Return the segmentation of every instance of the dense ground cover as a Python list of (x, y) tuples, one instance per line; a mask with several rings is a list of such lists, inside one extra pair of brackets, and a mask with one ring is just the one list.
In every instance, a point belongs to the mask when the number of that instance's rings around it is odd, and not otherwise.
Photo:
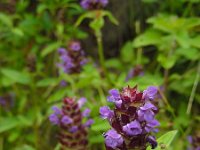
[(61, 149), (83, 149), (100, 150), (105, 149), (109, 150), (116, 149), (124, 150), (135, 149), (169, 149), (180, 150), (185, 149), (198, 150), (200, 146), (200, 129), (199, 125), (200, 119), (200, 93), (199, 83), (200, 71), (200, 35), (199, 0), (162, 1), (156, 0), (127, 0), (122, 3), (118, 0), (56, 0), (52, 1), (46, 0), (33, 1), (29, 0), (1, 0), (0, 5), (0, 150), (24, 150)]

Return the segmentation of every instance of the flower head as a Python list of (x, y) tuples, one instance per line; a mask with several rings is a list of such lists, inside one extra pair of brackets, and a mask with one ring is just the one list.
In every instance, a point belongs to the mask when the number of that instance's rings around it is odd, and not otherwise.
[(59, 48), (58, 51), (59, 56), (60, 60), (60, 62), (56, 65), (64, 72), (70, 74), (75, 73), (79, 73), (81, 71), (82, 67), (82, 66), (86, 64), (87, 60), (85, 57), (84, 53), (79, 42), (77, 41), (70, 41), (67, 49), (63, 48)]
[[(63, 100), (63, 104), (61, 109), (56, 106), (53, 106), (52, 109), (54, 112), (49, 117), (50, 122), (54, 125), (58, 126), (60, 130), (59, 136), (59, 140), (61, 144), (63, 149), (68, 148), (77, 149), (81, 148), (82, 149), (87, 149), (87, 138), (86, 140), (87, 134), (87, 129), (92, 125), (94, 121), (91, 119), (89, 119), (89, 116), (90, 110), (86, 108), (85, 111), (81, 112), (81, 108), (87, 99), (83, 98), (78, 102), (82, 104), (79, 104), (74, 100), (75, 99), (70, 98), (66, 98)], [(84, 121), (83, 122), (83, 117), (87, 117), (88, 120)], [(75, 139), (76, 139), (76, 141), (72, 140)], [(82, 106), (80, 107), (79, 105), (80, 105)]]
[(80, 3), (83, 8), (89, 10), (96, 9), (100, 9), (104, 7), (108, 4), (108, 0), (81, 0), (81, 3)]
[[(100, 108), (100, 114), (103, 119), (107, 119), (112, 127), (112, 129), (107, 132), (105, 138), (105, 143), (107, 147), (107, 150), (111, 150), (109, 148), (120, 150), (137, 149), (145, 149), (150, 144), (154, 149), (157, 145), (155, 138), (151, 135), (157, 131), (157, 126), (159, 126), (159, 122), (155, 118), (157, 111), (157, 107), (151, 102), (155, 97), (156, 91), (156, 87), (148, 87), (145, 91), (141, 92), (138, 90), (136, 86), (132, 88), (128, 86), (129, 87), (125, 87), (120, 93), (117, 89), (113, 89), (109, 91), (108, 101), (115, 103), (115, 107), (112, 111), (108, 106), (104, 106)], [(119, 138), (121, 140), (118, 140), (115, 138)], [(120, 141), (120, 144), (116, 143)]]

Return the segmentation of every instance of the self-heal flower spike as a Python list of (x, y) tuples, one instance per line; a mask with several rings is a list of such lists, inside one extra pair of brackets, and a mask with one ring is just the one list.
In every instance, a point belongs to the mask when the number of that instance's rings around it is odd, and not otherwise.
[(87, 10), (101, 9), (107, 5), (108, 4), (108, 0), (81, 0), (81, 3), (80, 3), (83, 8)]
[[(83, 112), (81, 112), (81, 108), (86, 101), (86, 98), (81, 98), (77, 103), (74, 99), (70, 98), (66, 98), (63, 100), (63, 104), (61, 109), (56, 106), (52, 106), (53, 113), (49, 117), (50, 122), (54, 125), (58, 126), (60, 130), (58, 137), (60, 142), (62, 146), (61, 147), (62, 150), (68, 149), (75, 150), (86, 150), (88, 141), (87, 140), (87, 132), (88, 128), (92, 125), (94, 121), (91, 119), (89, 119), (89, 115), (90, 111), (87, 107)], [(87, 120), (83, 122), (83, 118), (87, 118)]]
[(145, 150), (149, 144), (154, 149), (157, 145), (156, 139), (153, 135), (157, 130), (156, 126), (159, 126), (159, 122), (155, 118), (155, 116), (158, 111), (156, 106), (151, 102), (156, 96), (157, 91), (156, 90), (157, 88), (153, 86), (148, 87), (147, 89), (142, 92), (138, 91), (136, 86), (132, 88), (128, 86), (120, 92), (116, 89), (109, 90), (108, 102), (114, 103), (115, 107), (112, 111), (108, 106), (104, 106), (100, 108), (100, 114), (102, 118), (108, 120), (112, 128), (104, 135), (106, 148), (108, 150)]
[(82, 66), (86, 64), (87, 63), (87, 59), (86, 59), (83, 51), (79, 42), (77, 41), (73, 41), (69, 42), (67, 49), (63, 48), (59, 48), (58, 51), (59, 56), (60, 60), (60, 61), (57, 66), (64, 72), (69, 74), (78, 73), (82, 70)]

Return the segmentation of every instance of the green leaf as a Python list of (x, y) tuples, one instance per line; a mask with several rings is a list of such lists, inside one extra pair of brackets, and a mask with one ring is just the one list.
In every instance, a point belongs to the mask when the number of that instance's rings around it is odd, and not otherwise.
[(40, 87), (53, 86), (57, 84), (58, 81), (57, 78), (46, 78), (44, 79), (43, 79), (37, 82), (36, 84), (39, 88)]
[(122, 47), (121, 52), (121, 56), (123, 61), (127, 63), (128, 62), (132, 63), (134, 59), (134, 54), (133, 49), (132, 42), (128, 42)]
[[(175, 137), (177, 133), (177, 130), (173, 130), (175, 131), (170, 131), (163, 135), (159, 138), (158, 137), (157, 143), (158, 141), (158, 147), (154, 150), (163, 150), (162, 146), (163, 147), (165, 147), (165, 149), (168, 149), (170, 145)], [(147, 150), (151, 150), (150, 146), (149, 148), (148, 146)]]
[(109, 123), (105, 120), (101, 120), (103, 121), (94, 121), (96, 122), (92, 125), (91, 129), (94, 131), (105, 131), (109, 129), (110, 127)]
[(47, 46), (42, 50), (41, 55), (43, 57), (44, 57), (50, 53), (57, 50), (60, 46), (61, 45), (60, 42), (54, 42), (56, 43), (52, 43)]
[(1, 69), (2, 74), (15, 82), (23, 84), (27, 84), (30, 83), (31, 79), (29, 75), (25, 73), (21, 72), (20, 72), (16, 70), (5, 68), (3, 69)]
[(0, 22), (3, 22), (6, 26), (11, 27), (12, 27), (12, 21), (10, 17), (9, 19), (9, 16), (2, 13), (0, 13)]
[(89, 11), (85, 13), (79, 17), (75, 24), (75, 26), (79, 26), (83, 21), (84, 19), (89, 18), (95, 18), (95, 14), (97, 14), (95, 12), (97, 11)]
[(138, 47), (146, 46), (151, 45), (155, 45), (161, 42), (162, 36), (162, 35), (159, 31), (151, 29), (148, 30), (142, 34), (137, 37), (133, 42), (133, 46), (137, 48)]
[(111, 22), (116, 25), (119, 25), (119, 23), (117, 19), (112, 15), (113, 14), (108, 11), (103, 11), (103, 15), (108, 17)]
[(198, 60), (200, 57), (200, 50), (199, 50), (195, 48), (191, 48), (193, 47), (189, 48), (179, 48), (176, 50), (176, 54), (181, 55), (179, 56), (184, 56), (186, 58), (190, 60)]
[(170, 69), (171, 68), (175, 65), (177, 58), (177, 56), (175, 55), (169, 56), (171, 57), (166, 57), (165, 55), (161, 54), (160, 53), (157, 59), (161, 64), (163, 68), (164, 67), (166, 69)]
[(9, 117), (11, 118), (2, 118), (0, 121), (1, 122), (0, 125), (0, 133), (7, 131), (18, 126), (20, 123), (18, 119), (14, 117)]
[(200, 39), (200, 36), (196, 36), (196, 37), (190, 39), (190, 41), (191, 45), (195, 47), (200, 48), (200, 41), (199, 43)]

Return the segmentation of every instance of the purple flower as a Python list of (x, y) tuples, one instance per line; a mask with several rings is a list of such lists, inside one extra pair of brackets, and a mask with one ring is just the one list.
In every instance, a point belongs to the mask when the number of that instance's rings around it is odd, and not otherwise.
[[(154, 137), (151, 137), (152, 133), (154, 133), (159, 130), (156, 128), (160, 123), (154, 118), (157, 112), (157, 107), (152, 104), (150, 100), (151, 100), (155, 97), (156, 91), (154, 87), (152, 86), (148, 88), (143, 92), (138, 91), (137, 86), (132, 88), (129, 86), (125, 87), (120, 93), (117, 89), (113, 89), (109, 91), (108, 101), (115, 103), (114, 109), (112, 111), (108, 106), (104, 106), (100, 108), (100, 114), (103, 119), (108, 119), (109, 123), (112, 127), (115, 132), (120, 135), (124, 142), (120, 147), (117, 147), (116, 140), (110, 137), (107, 139), (105, 135), (105, 140), (107, 150), (114, 149), (118, 149), (122, 150), (135, 149), (146, 149), (149, 144), (149, 142), (154, 149), (158, 145)], [(145, 93), (145, 99), (143, 93)]]
[(143, 95), (145, 99), (152, 100), (156, 97), (157, 91), (157, 87), (153, 86), (149, 86), (145, 91), (144, 89)]
[(123, 139), (121, 135), (117, 133), (114, 129), (112, 129), (108, 131), (105, 135), (105, 142), (106, 146), (110, 147), (114, 149), (121, 146), (123, 143)]
[(90, 114), (91, 110), (87, 108), (82, 112), (82, 116), (84, 117), (88, 117)]
[(155, 130), (154, 128), (160, 125), (160, 124), (157, 120), (153, 119), (153, 120), (146, 122), (145, 131), (148, 133)]
[(122, 101), (118, 90), (114, 89), (111, 89), (109, 92), (110, 96), (107, 97), (108, 102), (111, 102), (115, 103), (116, 106), (120, 108), (121, 107)]
[(78, 131), (78, 127), (77, 126), (73, 126), (68, 130), (72, 133), (74, 133)]
[(58, 50), (58, 54), (62, 56), (62, 55), (66, 55), (67, 53), (66, 49), (64, 48), (59, 48)]
[(148, 135), (147, 140), (151, 145), (152, 149), (156, 148), (157, 146), (157, 142), (154, 136), (149, 136)]
[(57, 107), (58, 106), (53, 106), (52, 109), (53, 110), (55, 115), (62, 115), (62, 110)]
[(108, 0), (82, 0), (81, 3), (80, 3), (83, 8), (88, 10), (91, 9), (99, 9), (104, 7), (108, 4)]
[(50, 122), (54, 125), (58, 125), (59, 123), (59, 119), (56, 114), (51, 114), (49, 117)]
[(108, 106), (104, 106), (100, 108), (100, 114), (103, 119), (109, 119), (109, 120), (114, 116), (114, 112), (111, 110), (110, 109)]
[(124, 126), (123, 127), (123, 131), (127, 134), (131, 136), (141, 134), (142, 130), (142, 129), (139, 122), (135, 120), (136, 121), (133, 121), (130, 123)]
[(81, 46), (79, 42), (74, 41), (73, 40), (70, 44), (69, 48), (74, 51), (79, 51), (81, 48)]
[(92, 119), (90, 119), (86, 121), (84, 125), (84, 127), (90, 127), (94, 122), (94, 120)]
[(151, 121), (154, 117), (155, 114), (154, 114), (153, 110), (157, 110), (157, 109), (154, 105), (149, 102), (146, 102), (144, 106), (140, 107), (138, 111), (138, 117), (140, 121), (144, 121), (143, 120), (147, 121)]
[(65, 115), (65, 116), (62, 117), (61, 121), (64, 125), (71, 124), (73, 121), (71, 118)]
[(78, 103), (79, 108), (80, 108), (86, 103), (87, 99), (83, 97), (79, 99), (77, 103)]

